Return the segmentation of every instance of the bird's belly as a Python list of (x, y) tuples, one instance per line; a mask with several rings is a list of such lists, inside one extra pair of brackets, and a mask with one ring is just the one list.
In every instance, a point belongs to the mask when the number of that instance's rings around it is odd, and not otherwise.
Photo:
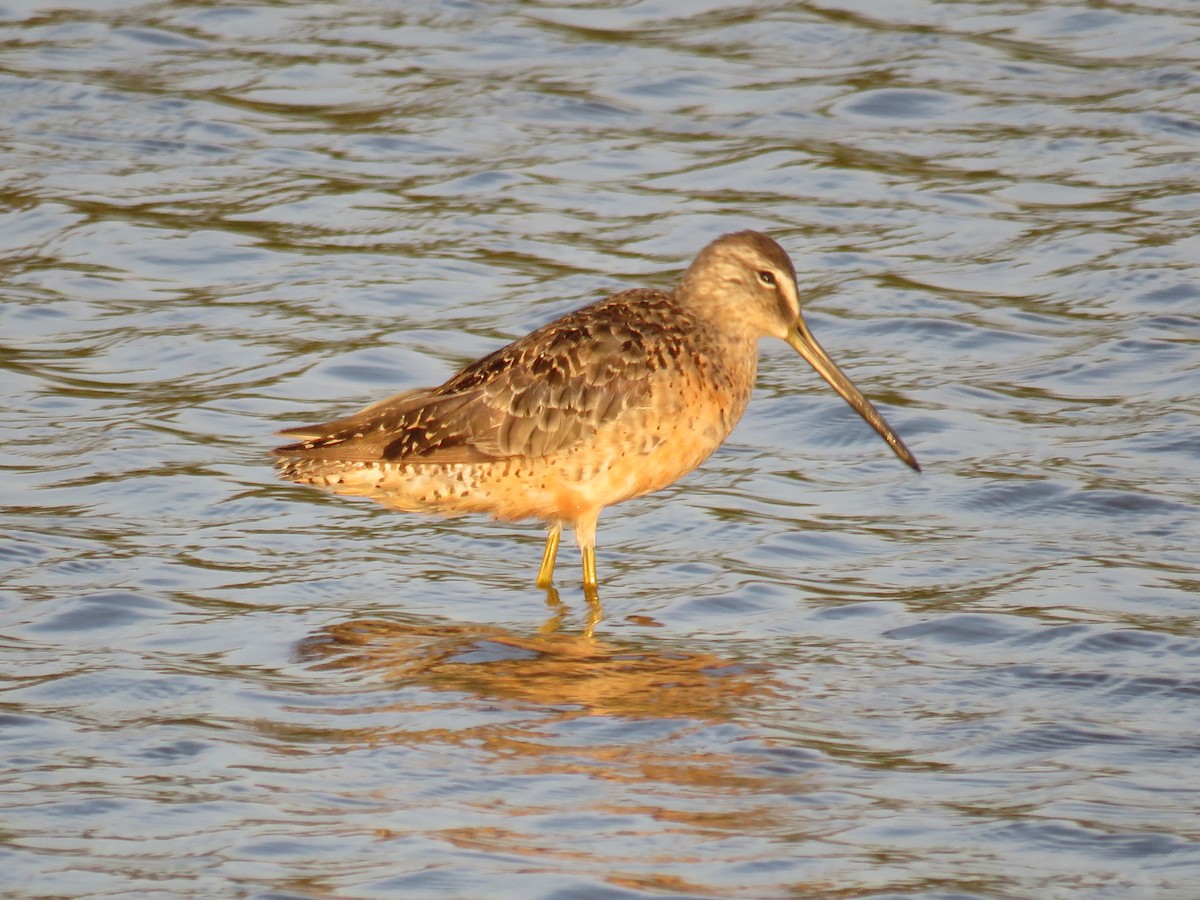
[(682, 393), (630, 413), (602, 428), (589, 442), (548, 460), (552, 473), (548, 483), (554, 487), (559, 519), (570, 522), (581, 512), (594, 510), (663, 489), (697, 467), (720, 446), (740, 417), (750, 392), (715, 391)]

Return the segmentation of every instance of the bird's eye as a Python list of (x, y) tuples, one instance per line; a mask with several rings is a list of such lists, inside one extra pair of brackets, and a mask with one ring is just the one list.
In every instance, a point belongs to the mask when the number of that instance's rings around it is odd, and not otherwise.
[(773, 273), (767, 270), (763, 270), (756, 273), (760, 282), (765, 285), (771, 287), (777, 287), (777, 281)]

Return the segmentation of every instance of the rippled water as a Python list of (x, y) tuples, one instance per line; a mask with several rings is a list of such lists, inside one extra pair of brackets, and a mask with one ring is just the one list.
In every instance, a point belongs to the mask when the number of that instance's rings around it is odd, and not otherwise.
[[(1196, 896), (1200, 883), (1200, 101), (1200, 14), (1193, 3), (713, 3), (647, 2), (255, 5), (0, 4), (0, 380), (2, 631), (0, 886), (6, 895), (359, 897)], [(783, 345), (764, 345), (759, 392), (731, 441), (683, 483), (605, 514), (598, 537), (605, 615), (591, 640), (573, 552), (562, 554), (559, 607), (532, 586), (543, 538), (536, 526), (425, 520), (274, 481), (267, 454), (280, 424), (319, 420), (405, 388), (425, 385), (562, 312), (626, 286), (666, 286), (708, 239), (747, 226), (770, 232), (794, 255), (814, 332), (890, 418), (927, 468), (915, 476)]]

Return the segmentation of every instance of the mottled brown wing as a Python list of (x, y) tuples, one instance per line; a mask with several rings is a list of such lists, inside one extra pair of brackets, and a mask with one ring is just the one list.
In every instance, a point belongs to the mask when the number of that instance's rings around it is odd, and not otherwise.
[(443, 422), (456, 419), (462, 407), (469, 406), (475, 397), (471, 392), (439, 397), (436, 388), (424, 388), (406, 392), (373, 404), (352, 415), (326, 423), (285, 429), (281, 434), (303, 438), (300, 442), (276, 448), (275, 454), (283, 457), (371, 462), (399, 458), (404, 454), (392, 455), (388, 448), (410, 447), (421, 448), (428, 453), (439, 449), (462, 448), (461, 461), (476, 461), (485, 457), (473, 453)]
[(667, 293), (634, 289), (571, 313), (470, 365), (440, 387), (398, 395), (335, 423), (290, 431), (309, 440), (276, 451), (283, 455), (327, 458), (405, 460), (435, 463), (477, 462), (514, 456), (540, 457), (585, 441), (603, 424), (645, 401), (653, 374), (667, 365), (671, 342), (661, 340), (662, 323), (679, 317)]

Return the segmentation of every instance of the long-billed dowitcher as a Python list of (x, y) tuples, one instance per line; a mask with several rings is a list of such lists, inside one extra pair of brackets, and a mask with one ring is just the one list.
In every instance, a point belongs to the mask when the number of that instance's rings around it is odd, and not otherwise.
[(843, 397), (911, 468), (919, 470), (918, 462), (893, 429), (819, 345), (802, 319), (793, 264), (778, 243), (758, 232), (744, 231), (719, 237), (703, 249), (672, 291), (626, 290), (565, 315), (466, 367), (439, 387), (410, 390), (332, 422), (282, 431), (302, 440), (276, 450), (281, 478), (368, 497), (399, 510), (451, 514), (485, 511), (500, 520), (540, 519), (550, 529), (536, 584), (549, 589), (563, 525), (572, 526), (581, 549), (585, 592), (590, 601), (598, 598), (594, 548), (597, 520), (604, 507), (660, 489), (697, 467), (724, 441), (744, 412), (755, 384), (758, 339), (772, 336), (786, 341)]

